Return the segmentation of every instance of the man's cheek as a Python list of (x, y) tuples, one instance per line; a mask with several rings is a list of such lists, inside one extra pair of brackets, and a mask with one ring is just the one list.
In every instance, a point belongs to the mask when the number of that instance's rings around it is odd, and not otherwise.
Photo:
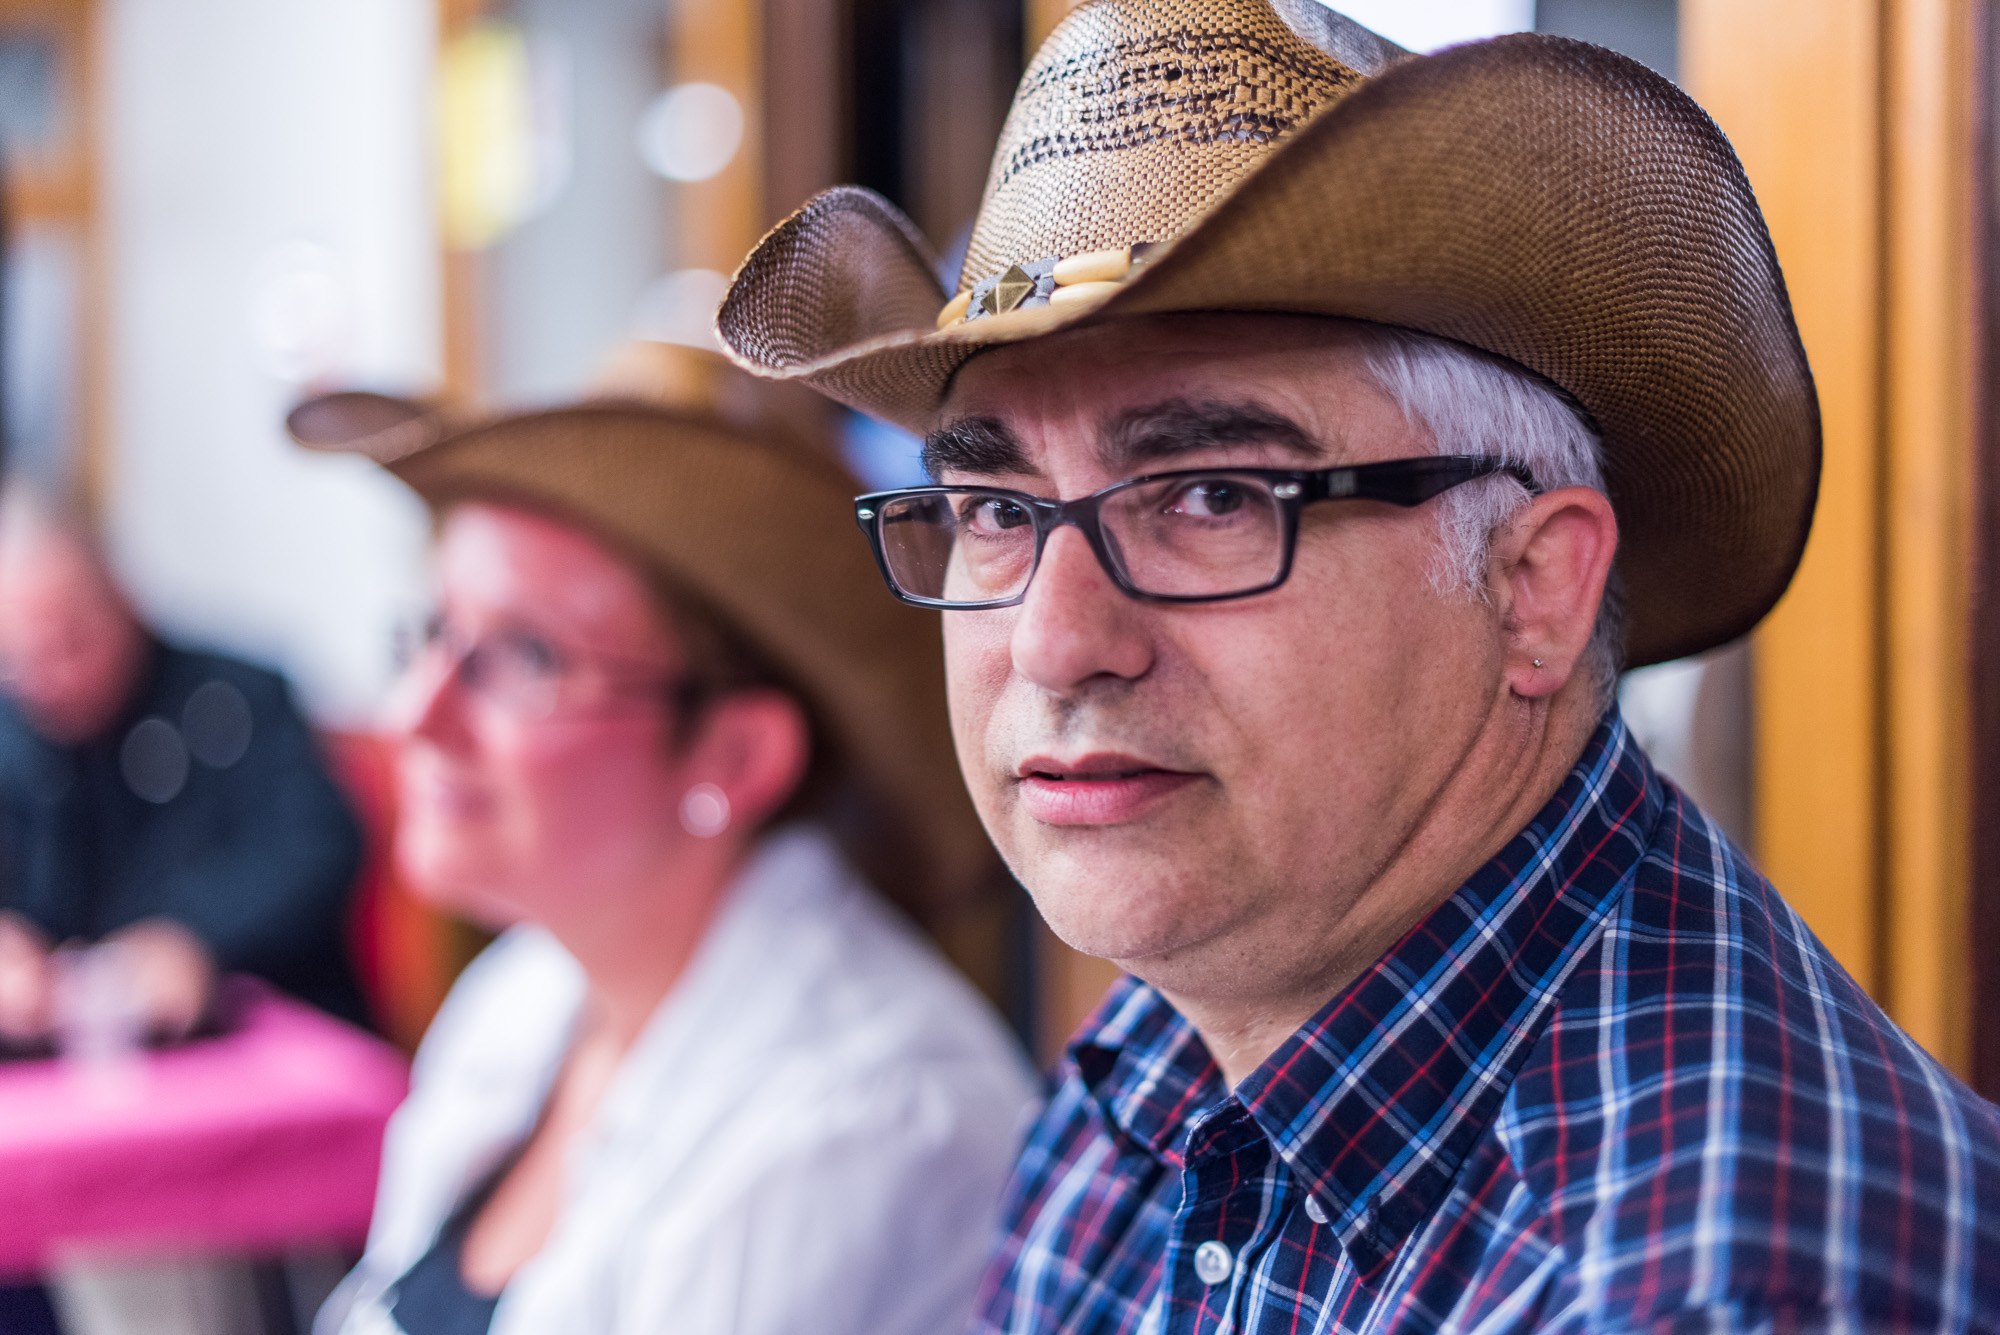
[(1011, 665), (1006, 653), (1006, 638), (977, 623), (984, 619), (979, 613), (946, 614), (944, 657), (948, 705), (954, 738), (962, 763), (969, 771), (990, 744), (1001, 701), (1011, 676)]
[(955, 671), (948, 674), (947, 704), (952, 735), (962, 768), (966, 770), (969, 778), (980, 762), (985, 748), (986, 722), (990, 715), (990, 704), (981, 694), (962, 685), (959, 674)]

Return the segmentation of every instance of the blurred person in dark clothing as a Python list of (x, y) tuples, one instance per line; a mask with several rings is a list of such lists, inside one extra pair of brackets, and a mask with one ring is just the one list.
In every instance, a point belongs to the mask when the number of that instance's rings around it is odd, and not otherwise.
[(281, 677), (232, 659), (168, 646), (143, 627), (92, 542), (32, 501), (15, 494), (0, 509), (0, 914), (0, 1044), (40, 1045), (58, 1028), (56, 947), (90, 944), (100, 977), (107, 962), (132, 1019), (155, 1039), (187, 1036), (211, 1009), (218, 972), (246, 972), (345, 1019), (364, 1020), (363, 1003), (344, 950), (345, 912), (362, 853), (359, 831)]

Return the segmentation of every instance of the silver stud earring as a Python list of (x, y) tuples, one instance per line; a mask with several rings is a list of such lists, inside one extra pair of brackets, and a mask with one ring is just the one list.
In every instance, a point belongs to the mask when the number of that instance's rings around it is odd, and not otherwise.
[(1539, 658), (1533, 659), (1533, 667), (1537, 669), (1543, 668), (1544, 664), (1543, 660)]
[(679, 819), (687, 833), (698, 838), (715, 838), (730, 828), (731, 808), (726, 794), (714, 784), (703, 782), (695, 785), (685, 793), (679, 807)]

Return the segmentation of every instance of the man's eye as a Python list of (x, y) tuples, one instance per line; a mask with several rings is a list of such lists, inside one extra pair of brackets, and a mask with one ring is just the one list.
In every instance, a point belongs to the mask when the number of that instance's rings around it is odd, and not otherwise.
[(974, 499), (967, 504), (961, 523), (975, 531), (990, 533), (1018, 528), (1031, 522), (1029, 514), (1025, 507), (1004, 498), (988, 497)]
[(1241, 483), (1225, 480), (1205, 480), (1192, 483), (1182, 489), (1172, 500), (1167, 508), (1172, 512), (1200, 518), (1216, 518), (1231, 515), (1241, 510), (1248, 501), (1247, 489)]

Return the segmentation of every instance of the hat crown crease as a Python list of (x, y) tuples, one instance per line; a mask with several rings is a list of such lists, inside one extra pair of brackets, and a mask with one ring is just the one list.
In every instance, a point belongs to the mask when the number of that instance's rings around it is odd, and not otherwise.
[[(1049, 38), (1026, 72), (1000, 138), (959, 286), (961, 292), (1017, 263), (1177, 238), (1266, 158), (1274, 145), (1367, 80), (1365, 75), (1303, 36), (1264, 0), (1095, 0), (1074, 10)], [(1335, 41), (1354, 24), (1338, 19), (1319, 34)]]

